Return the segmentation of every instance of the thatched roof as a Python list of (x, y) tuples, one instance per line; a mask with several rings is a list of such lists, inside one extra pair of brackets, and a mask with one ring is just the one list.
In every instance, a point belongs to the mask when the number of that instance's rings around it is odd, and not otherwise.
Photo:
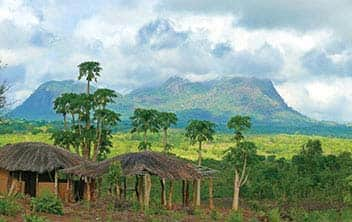
[(6, 145), (2, 148), (0, 148), (0, 167), (9, 171), (28, 171), (41, 173), (48, 172), (52, 171), (56, 169), (60, 169), (72, 167), (83, 163), (84, 161), (81, 157), (77, 155), (56, 146), (38, 142), (23, 142), (19, 143)]
[(197, 169), (194, 165), (182, 159), (177, 158), (177, 157), (157, 152), (147, 151), (142, 151), (144, 152), (130, 153), (117, 156), (98, 163), (88, 163), (78, 166), (62, 170), (63, 173), (71, 174), (83, 177), (88, 177), (93, 178), (100, 177), (108, 172), (111, 165), (116, 162), (120, 162), (123, 173), (125, 176), (140, 175), (149, 174), (158, 176), (162, 178), (173, 179), (186, 179), (190, 180), (194, 179), (198, 179), (202, 177), (201, 173)]

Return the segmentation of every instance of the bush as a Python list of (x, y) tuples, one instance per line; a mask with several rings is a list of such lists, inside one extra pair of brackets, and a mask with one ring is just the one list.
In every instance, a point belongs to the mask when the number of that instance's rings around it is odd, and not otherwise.
[(228, 216), (226, 221), (229, 222), (242, 222), (244, 221), (242, 213), (239, 211), (234, 211), (232, 212), (228, 215)]
[(268, 216), (270, 222), (279, 222), (281, 221), (280, 212), (278, 208), (273, 208), (275, 209), (270, 210)]
[(24, 222), (47, 222), (47, 220), (43, 217), (38, 216), (33, 214), (29, 215), (25, 215), (24, 218)]
[(16, 203), (15, 199), (13, 199), (8, 197), (6, 198), (0, 199), (0, 215), (11, 216), (15, 216), (21, 209), (21, 207)]
[(51, 192), (44, 192), (40, 197), (32, 198), (31, 203), (31, 209), (37, 212), (43, 212), (60, 215), (63, 215), (63, 205), (60, 199), (56, 197), (56, 195)]

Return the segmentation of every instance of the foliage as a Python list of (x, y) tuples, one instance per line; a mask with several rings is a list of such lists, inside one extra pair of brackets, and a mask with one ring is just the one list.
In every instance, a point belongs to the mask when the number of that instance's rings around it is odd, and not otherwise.
[(215, 124), (209, 121), (203, 120), (191, 120), (185, 130), (186, 131), (185, 136), (190, 139), (191, 144), (200, 143), (207, 141), (212, 141), (214, 138), (215, 128)]
[(44, 191), (39, 197), (35, 197), (31, 199), (31, 207), (33, 211), (38, 212), (42, 212), (54, 214), (59, 215), (63, 215), (63, 205), (61, 201), (54, 193), (48, 191)]
[[(52, 137), (55, 144), (65, 147), (68, 149), (73, 148), (78, 155), (82, 150), (82, 155), (87, 159), (100, 160), (106, 158), (110, 151), (111, 143), (112, 129), (120, 120), (120, 114), (117, 113), (107, 108), (108, 105), (114, 102), (114, 100), (117, 96), (113, 90), (107, 89), (97, 89), (92, 95), (90, 92), (90, 81), (97, 81), (97, 79), (100, 75), (101, 68), (98, 62), (84, 62), (79, 65), (79, 79), (86, 77), (87, 83), (87, 93), (75, 94), (77, 93), (65, 93), (56, 98), (54, 102), (54, 109), (56, 113), (63, 115), (64, 127), (52, 133)], [(69, 114), (71, 122), (68, 124), (67, 117)]]
[(270, 222), (279, 222), (281, 221), (280, 212), (278, 208), (273, 208), (275, 209), (270, 210), (268, 216)]
[(124, 178), (122, 175), (122, 170), (120, 162), (115, 162), (117, 163), (112, 164), (109, 169), (109, 172), (103, 176), (102, 181), (102, 187), (101, 185), (102, 192), (103, 194), (109, 192), (109, 193), (113, 193), (115, 191), (116, 187), (116, 185), (119, 185), (119, 187), (121, 183)]
[(151, 148), (151, 144), (147, 140), (147, 132), (149, 131), (153, 133), (154, 133), (158, 132), (160, 128), (159, 113), (157, 110), (151, 109), (146, 109), (137, 108), (134, 112), (133, 116), (130, 118), (132, 122), (132, 128), (131, 133), (133, 133), (138, 132), (138, 133), (142, 132), (143, 134), (143, 141), (138, 145), (139, 150), (147, 150)]
[(231, 118), (230, 119), (227, 124), (227, 127), (234, 130), (234, 138), (237, 144), (242, 140), (244, 139), (243, 132), (251, 128), (251, 124), (250, 117), (248, 116), (243, 116), (237, 115)]
[(242, 213), (243, 212), (237, 211), (231, 211), (226, 220), (226, 222), (243, 222), (244, 220)]
[(31, 215), (24, 215), (24, 222), (47, 222), (47, 219), (34, 214), (29, 214)]
[(20, 205), (18, 205), (18, 204), (14, 198), (8, 197), (4, 197), (6, 198), (0, 198), (0, 215), (11, 216), (13, 216), (19, 213), (21, 209)]

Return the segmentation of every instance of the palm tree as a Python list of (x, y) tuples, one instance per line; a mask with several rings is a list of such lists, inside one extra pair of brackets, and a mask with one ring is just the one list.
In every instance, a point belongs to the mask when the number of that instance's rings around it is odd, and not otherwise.
[[(163, 142), (164, 152), (166, 153), (171, 149), (172, 145), (170, 144), (168, 144), (168, 130), (171, 126), (172, 125), (176, 125), (177, 121), (177, 117), (175, 113), (164, 112), (160, 112), (158, 116), (158, 120), (161, 128), (162, 128), (163, 132)], [(165, 188), (166, 182), (165, 178), (162, 178), (160, 182), (161, 182), (161, 204), (165, 206), (167, 204), (166, 201), (166, 195)]]
[[(185, 136), (189, 138), (192, 145), (198, 143), (198, 165), (201, 166), (202, 160), (202, 144), (207, 141), (211, 141), (213, 140), (213, 136), (215, 133), (215, 124), (209, 121), (203, 120), (191, 120), (186, 128), (186, 131)], [(200, 186), (201, 181), (197, 180), (196, 194), (195, 203), (196, 206), (200, 206)]]
[(148, 131), (153, 132), (158, 132), (160, 128), (159, 122), (158, 119), (158, 111), (153, 109), (146, 109), (136, 108), (133, 115), (131, 118), (132, 122), (132, 127), (131, 133), (140, 132), (144, 133), (143, 134), (143, 142), (141, 142), (138, 148), (141, 150), (145, 150), (150, 149), (151, 145), (147, 140), (147, 133)]
[[(90, 97), (90, 82), (93, 81), (97, 82), (97, 77), (99, 77), (102, 69), (99, 62), (92, 61), (89, 61), (78, 64), (79, 72), (78, 78), (79, 80), (85, 77), (87, 81), (87, 89), (86, 93), (88, 98)], [(86, 123), (86, 127), (85, 131), (89, 134), (91, 134), (87, 132), (91, 131), (90, 113), (90, 109), (86, 109), (85, 116), (84, 118)], [(89, 139), (84, 143), (84, 155), (87, 157), (91, 156), (90, 155), (90, 149), (91, 143)]]
[(90, 94), (90, 82), (93, 81), (97, 82), (97, 77), (100, 77), (100, 73), (102, 69), (99, 62), (89, 61), (85, 62), (84, 62), (78, 65), (79, 70), (79, 74), (78, 79), (80, 80), (85, 77), (87, 81), (87, 94)]
[(160, 126), (163, 131), (163, 142), (164, 152), (168, 152), (172, 145), (168, 144), (168, 130), (171, 126), (172, 125), (176, 125), (177, 121), (177, 117), (175, 113), (165, 112), (160, 112), (158, 118), (160, 125)]
[(54, 109), (56, 113), (59, 113), (63, 115), (64, 121), (64, 129), (67, 130), (67, 115), (69, 112), (69, 106), (71, 99), (71, 97), (69, 93), (65, 93), (55, 99), (54, 104)]

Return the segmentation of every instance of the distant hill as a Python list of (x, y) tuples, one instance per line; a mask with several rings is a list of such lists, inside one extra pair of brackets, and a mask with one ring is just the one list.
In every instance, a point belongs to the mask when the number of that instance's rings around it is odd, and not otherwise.
[(8, 114), (10, 117), (22, 119), (33, 120), (55, 120), (61, 118), (53, 111), (53, 103), (56, 98), (63, 93), (70, 93), (68, 92), (77, 93), (81, 93), (85, 92), (86, 88), (86, 83), (70, 80), (66, 80), (64, 81), (50, 81), (46, 82), (38, 87), (24, 102), (13, 110)]
[[(179, 120), (178, 127), (184, 127), (190, 119), (206, 119), (216, 122), (219, 130), (225, 130), (228, 118), (236, 114), (249, 115), (253, 120), (253, 128), (256, 133), (295, 133), (329, 135), (348, 135), (350, 128), (344, 125), (328, 122), (318, 122), (303, 115), (288, 106), (279, 94), (270, 80), (263, 79), (239, 77), (201, 82), (192, 82), (188, 80), (177, 77), (172, 77), (162, 84), (158, 86), (145, 88), (139, 88), (124, 96), (119, 96), (115, 103), (110, 107), (121, 114), (126, 123), (135, 108), (153, 108), (162, 111), (171, 111), (177, 113)], [(52, 110), (52, 104), (55, 98), (62, 93), (67, 92), (85, 92), (85, 84), (80, 82), (70, 81), (50, 81), (40, 86), (26, 101), (11, 112), (10, 116), (16, 118), (23, 118), (31, 120), (52, 120), (60, 118)]]

